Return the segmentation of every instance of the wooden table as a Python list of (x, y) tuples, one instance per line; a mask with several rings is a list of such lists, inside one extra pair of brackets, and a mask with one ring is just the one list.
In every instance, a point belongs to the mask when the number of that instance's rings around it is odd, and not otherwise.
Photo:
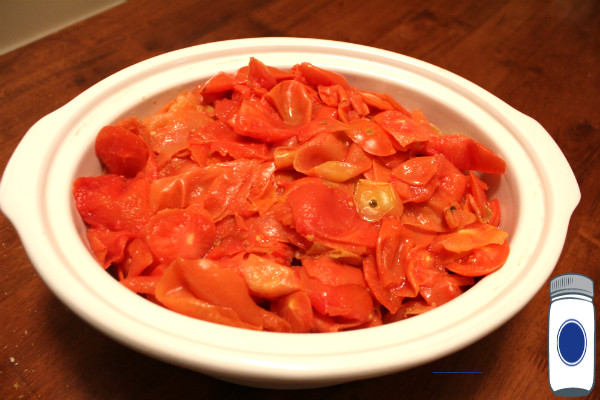
[[(377, 0), (363, 1), (288, 0), (260, 1), (129, 0), (124, 4), (0, 57), (0, 169), (4, 168), (18, 142), (33, 123), (105, 77), (136, 62), (183, 47), (225, 39), (266, 36), (314, 37), (359, 43), (402, 53), (437, 65), (469, 79), (541, 123), (557, 142), (575, 171), (582, 193), (582, 201), (574, 213), (562, 256), (552, 276), (572, 271), (588, 275), (600, 285), (600, 44), (600, 3), (596, 0), (559, 1), (537, 0), (444, 1), (434, 2)], [(384, 377), (315, 390), (287, 392), (259, 390), (229, 384), (142, 356), (94, 330), (70, 311), (47, 289), (32, 267), (10, 222), (0, 215), (0, 398), (88, 399), (243, 398), (309, 398), (314, 399), (383, 398), (544, 399), (553, 397), (547, 379), (547, 311), (549, 304), (547, 283), (522, 311), (495, 332), (462, 351), (408, 371)], [(434, 375), (433, 371), (481, 371), (481, 374)], [(600, 398), (600, 388), (596, 388), (591, 397)]]

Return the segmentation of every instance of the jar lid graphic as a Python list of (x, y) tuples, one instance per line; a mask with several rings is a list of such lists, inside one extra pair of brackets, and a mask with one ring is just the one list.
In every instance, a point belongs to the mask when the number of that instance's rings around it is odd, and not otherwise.
[(558, 275), (550, 281), (550, 297), (552, 297), (569, 294), (582, 295), (592, 298), (594, 294), (593, 289), (593, 281), (585, 275), (573, 273)]

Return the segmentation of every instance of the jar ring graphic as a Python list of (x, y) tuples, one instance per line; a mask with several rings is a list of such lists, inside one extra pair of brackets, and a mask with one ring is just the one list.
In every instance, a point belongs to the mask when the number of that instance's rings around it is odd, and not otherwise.
[(559, 328), (557, 336), (557, 346), (558, 354), (562, 362), (570, 366), (574, 366), (580, 363), (584, 358), (587, 348), (587, 339), (585, 331), (580, 322), (574, 319), (567, 319)]

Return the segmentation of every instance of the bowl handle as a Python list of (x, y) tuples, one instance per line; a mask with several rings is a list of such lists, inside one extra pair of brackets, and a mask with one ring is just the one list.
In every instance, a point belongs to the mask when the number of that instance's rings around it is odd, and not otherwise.
[(61, 140), (61, 136), (53, 133), (55, 122), (58, 117), (60, 109), (38, 120), (26, 133), (17, 146), (7, 164), (0, 183), (0, 208), (16, 228), (24, 228), (28, 221), (35, 221), (41, 211), (36, 209), (35, 203), (42, 195), (47, 173), (47, 167), (49, 160), (49, 149), (54, 147), (55, 143)]
[(534, 119), (517, 111), (519, 119), (523, 125), (527, 130), (525, 136), (529, 142), (529, 146), (533, 150), (532, 154), (537, 154), (536, 161), (541, 172), (548, 174), (544, 178), (548, 179), (554, 195), (553, 197), (556, 201), (557, 209), (563, 211), (565, 215), (571, 216), (581, 199), (581, 192), (575, 175), (569, 163), (561, 149), (552, 137), (540, 123)]

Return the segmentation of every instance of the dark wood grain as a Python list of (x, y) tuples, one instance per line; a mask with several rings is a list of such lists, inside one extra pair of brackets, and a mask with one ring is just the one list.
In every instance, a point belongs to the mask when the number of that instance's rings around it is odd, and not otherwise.
[[(592, 0), (439, 1), (435, 2), (374, 0), (366, 1), (285, 0), (279, 1), (129, 0), (124, 4), (0, 57), (0, 173), (26, 130), (40, 118), (59, 107), (95, 83), (125, 67), (158, 54), (201, 43), (245, 37), (272, 36), (314, 37), (354, 42), (406, 54), (440, 66), (470, 80), (541, 123), (557, 142), (575, 171), (583, 197), (572, 218), (563, 253), (552, 276), (567, 272), (584, 273), (600, 284), (600, 80), (600, 2)], [(425, 365), (393, 375), (316, 390), (286, 392), (260, 390), (233, 385), (157, 361), (129, 350), (88, 326), (57, 300), (36, 274), (10, 222), (0, 214), (0, 399), (156, 399), (169, 398), (356, 399), (360, 398), (471, 399), (552, 399), (547, 377), (547, 283), (521, 312), (493, 333), (462, 351)], [(482, 374), (438, 375), (433, 371), (478, 370)], [(591, 397), (600, 398), (600, 388), (596, 388)]]

